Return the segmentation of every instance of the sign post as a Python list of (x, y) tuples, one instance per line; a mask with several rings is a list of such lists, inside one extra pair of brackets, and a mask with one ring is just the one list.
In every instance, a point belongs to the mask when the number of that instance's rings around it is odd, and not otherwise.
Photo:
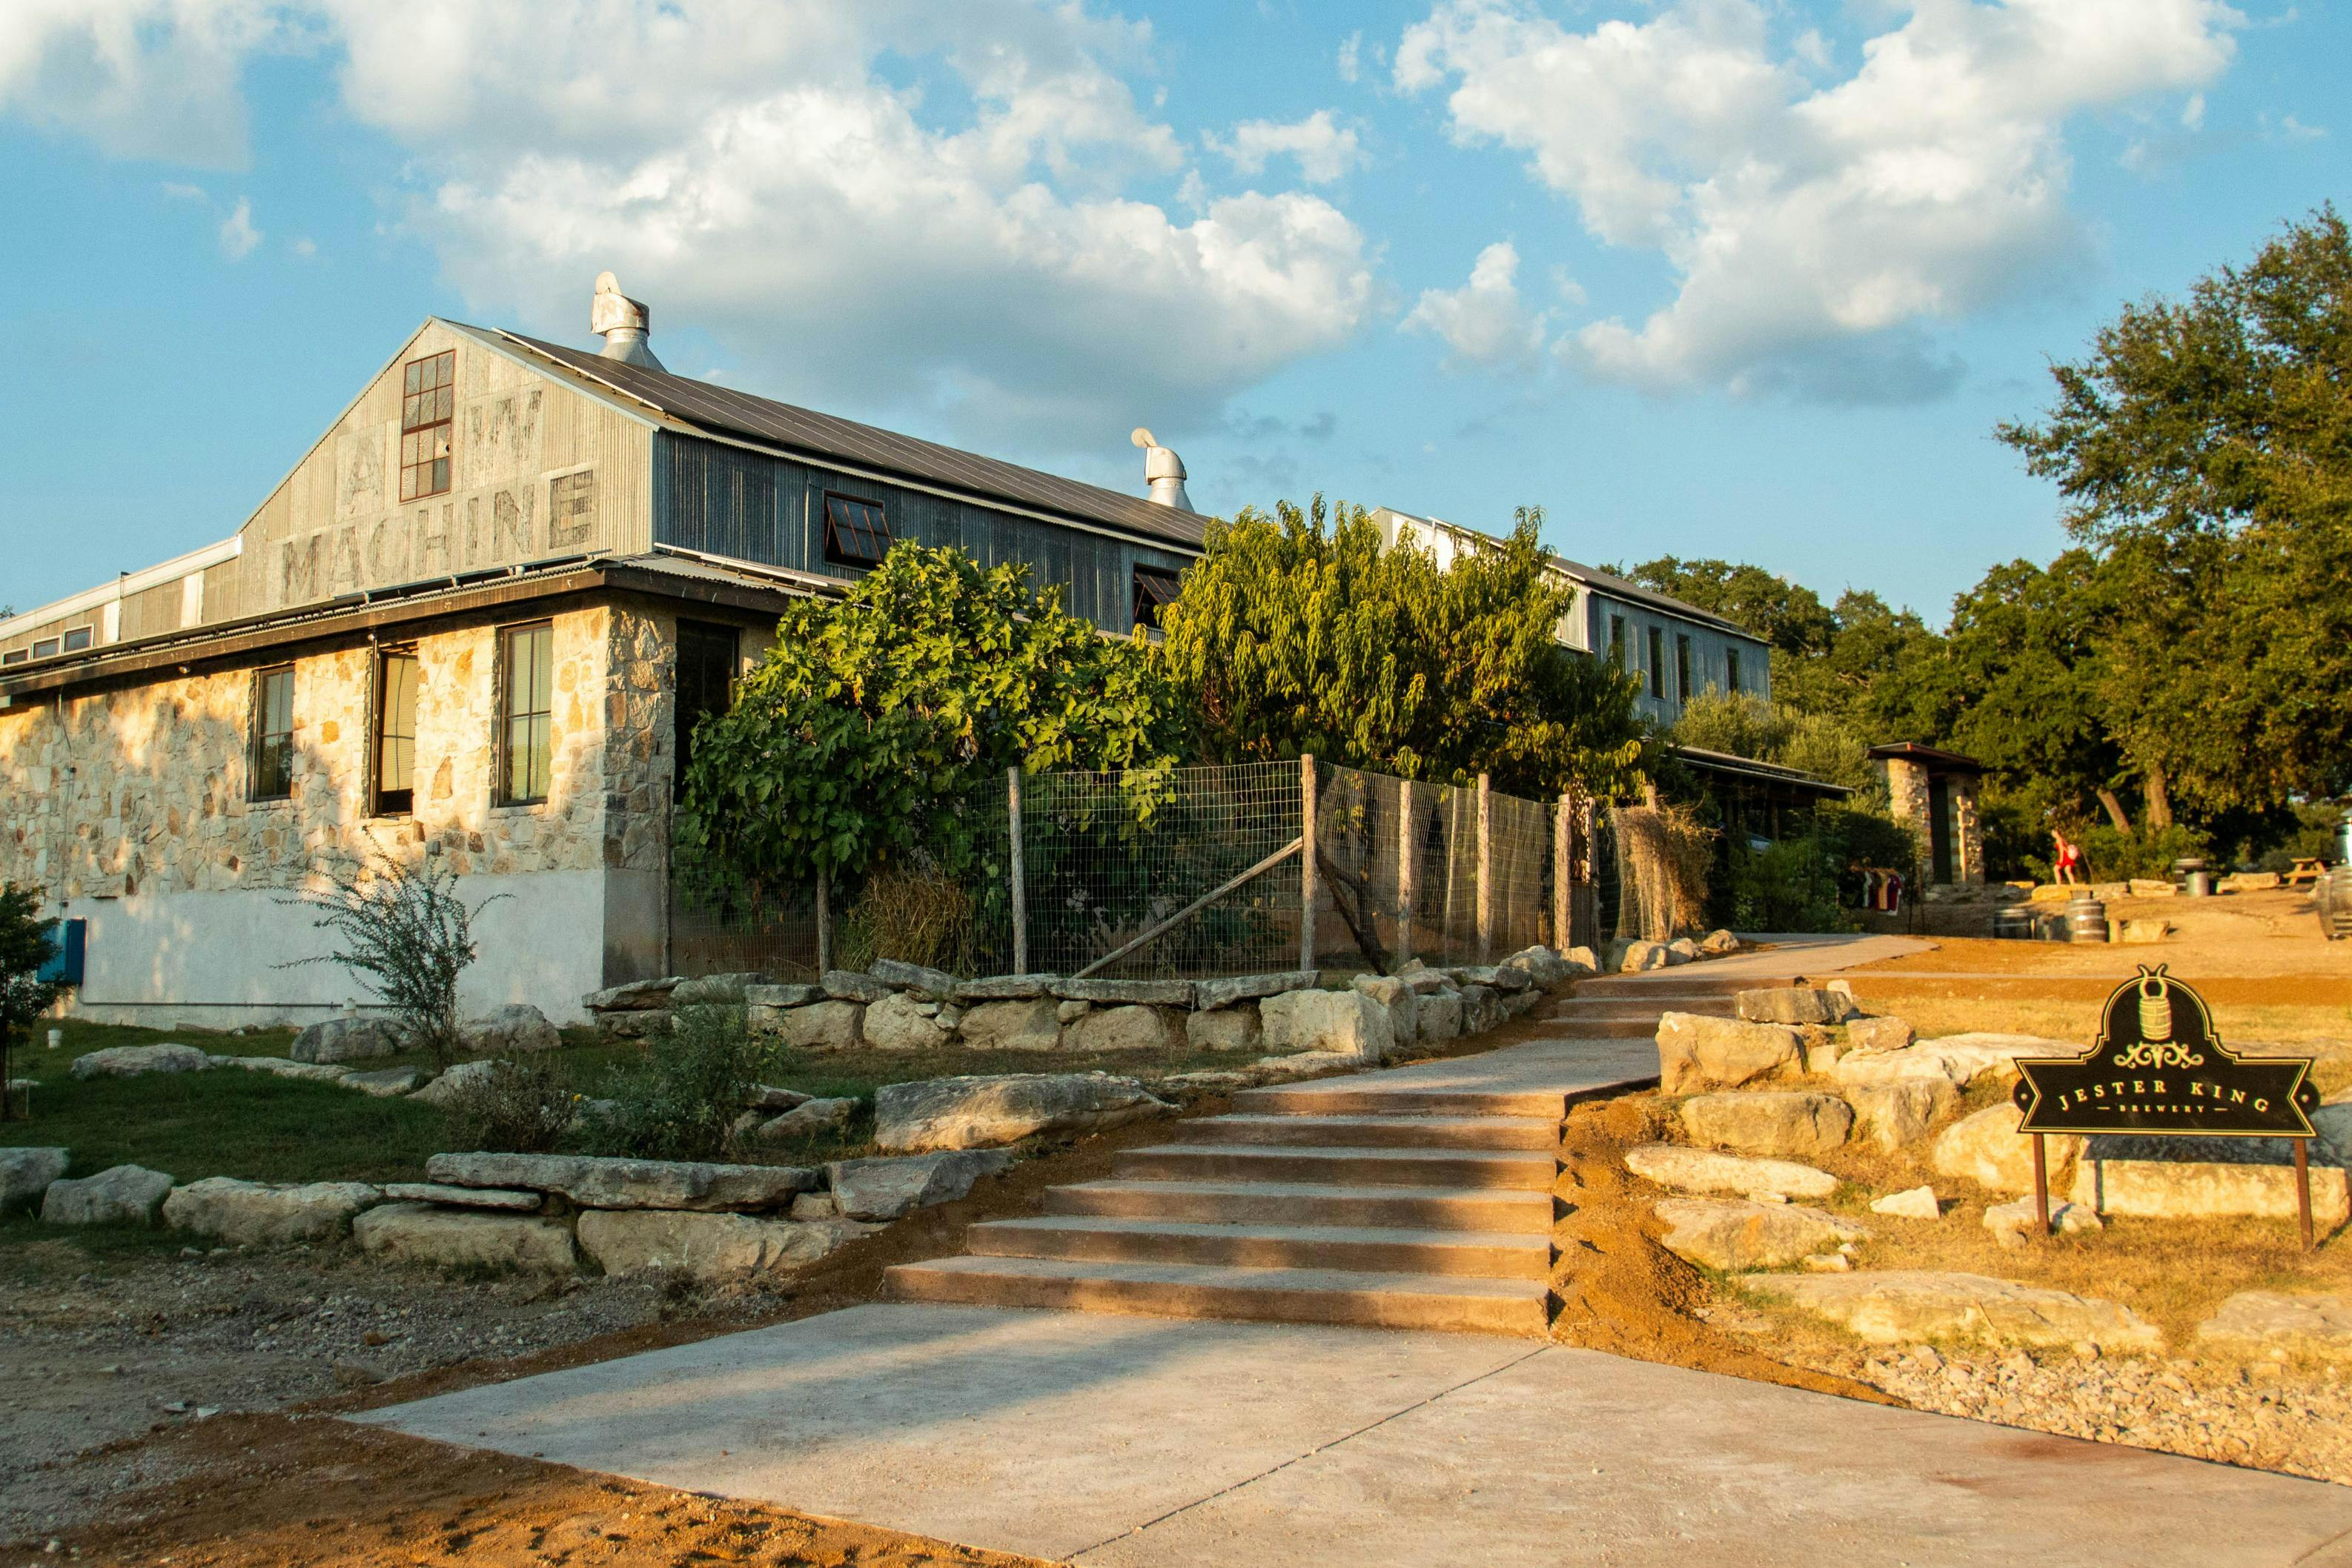
[(2044, 1134), (2280, 1137), (2293, 1139), (2301, 1237), (2306, 1250), (2315, 1246), (2306, 1143), (2315, 1134), (2307, 1114), (2321, 1100), (2309, 1080), (2312, 1058), (2241, 1057), (2224, 1048), (2202, 997), (2159, 965), (2120, 985), (2104, 1005), (2100, 1034), (2089, 1053), (2071, 1058), (2019, 1059), (2014, 1101), (2023, 1114), (2019, 1130), (2033, 1137), (2036, 1212), (2045, 1236), (2049, 1226)]

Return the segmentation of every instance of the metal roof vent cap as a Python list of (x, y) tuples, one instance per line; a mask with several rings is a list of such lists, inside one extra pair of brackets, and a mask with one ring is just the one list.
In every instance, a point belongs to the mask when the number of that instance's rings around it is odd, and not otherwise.
[(1177, 453), (1158, 444), (1151, 432), (1139, 426), (1131, 432), (1131, 444), (1145, 451), (1149, 501), (1190, 514), (1195, 510), (1185, 489), (1186, 470)]
[(614, 273), (609, 270), (599, 274), (592, 304), (591, 329), (605, 339), (601, 356), (657, 371), (667, 370), (649, 348), (650, 312), (647, 305), (621, 294)]

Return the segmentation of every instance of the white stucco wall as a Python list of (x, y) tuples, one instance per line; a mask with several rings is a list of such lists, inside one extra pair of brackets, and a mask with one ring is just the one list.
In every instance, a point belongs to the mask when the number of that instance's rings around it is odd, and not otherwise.
[[(219, 1028), (315, 1021), (353, 1001), (369, 1008), (373, 998), (360, 977), (333, 963), (283, 965), (331, 950), (332, 935), (314, 929), (319, 912), (284, 903), (289, 894), (262, 888), (71, 899), (65, 913), (88, 921), (85, 982), (68, 1009), (93, 1020), (164, 1027)], [(461, 1004), (467, 1015), (511, 1001), (530, 1002), (559, 1024), (585, 1021), (579, 998), (603, 985), (606, 873), (599, 869), (460, 877), (458, 893), (478, 914), (472, 927), (479, 956), (461, 979)]]

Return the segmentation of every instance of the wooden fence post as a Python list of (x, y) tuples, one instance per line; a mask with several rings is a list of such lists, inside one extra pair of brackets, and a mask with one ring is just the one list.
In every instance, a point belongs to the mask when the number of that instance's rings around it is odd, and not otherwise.
[(1553, 887), (1555, 950), (1564, 952), (1574, 945), (1571, 909), (1572, 883), (1572, 858), (1571, 793), (1564, 789), (1558, 799), (1554, 833), (1554, 872)]
[(1021, 769), (1013, 766), (1006, 770), (1010, 852), (1010, 891), (1014, 973), (1029, 974), (1029, 949), (1026, 925), (1025, 874)]
[(1417, 900), (1416, 883), (1418, 856), (1415, 852), (1414, 813), (1412, 785), (1409, 779), (1398, 779), (1399, 855), (1397, 929), (1395, 963), (1400, 967), (1412, 957)]
[(821, 869), (818, 873), (815, 891), (817, 967), (821, 975), (832, 967), (832, 933), (829, 906), (829, 874)]
[(1490, 776), (1483, 772), (1478, 776), (1476, 789), (1476, 936), (1479, 964), (1492, 962), (1493, 898)]
[(1318, 970), (1316, 941), (1316, 906), (1319, 892), (1317, 859), (1318, 781), (1315, 758), (1310, 753), (1300, 758), (1301, 851), (1300, 970)]

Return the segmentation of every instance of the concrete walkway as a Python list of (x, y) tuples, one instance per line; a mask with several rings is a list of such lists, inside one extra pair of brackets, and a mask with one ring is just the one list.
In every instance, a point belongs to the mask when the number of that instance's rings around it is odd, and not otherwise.
[(411, 1434), (1054, 1561), (1144, 1568), (1214, 1564), (1241, 1568), (1451, 1568), (1485, 1563), (1733, 1568), (1954, 1568), (1994, 1563), (2243, 1568), (2352, 1565), (2352, 1490), (1850, 1401), (1575, 1350), (1482, 1336), (935, 1306), (870, 1306), (382, 1410), (356, 1419)]

